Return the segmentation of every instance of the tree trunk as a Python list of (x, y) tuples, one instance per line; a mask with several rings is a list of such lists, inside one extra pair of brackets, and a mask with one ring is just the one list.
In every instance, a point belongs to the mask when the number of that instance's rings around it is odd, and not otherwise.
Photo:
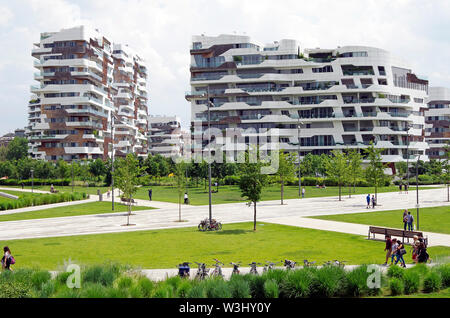
[(256, 202), (252, 202), (254, 203), (254, 231), (256, 231)]
[(127, 220), (127, 226), (130, 225), (129, 220), (129, 218), (131, 214), (131, 201), (132, 197), (130, 194), (129, 201), (128, 209)]
[(181, 195), (179, 195), (179, 222), (181, 222)]
[(281, 205), (285, 204), (283, 203), (284, 191), (284, 181), (285, 180), (281, 179)]
[(341, 185), (339, 182), (339, 201), (341, 201)]
[(349, 196), (350, 199), (351, 197), (351, 186), (349, 183), (349, 187), (348, 189), (349, 191), (348, 190)]

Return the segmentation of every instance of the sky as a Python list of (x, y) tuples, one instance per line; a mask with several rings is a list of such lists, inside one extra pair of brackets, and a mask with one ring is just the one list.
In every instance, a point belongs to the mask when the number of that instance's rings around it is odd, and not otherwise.
[(27, 105), (31, 94), (28, 88), (38, 83), (32, 78), (35, 71), (31, 51), (33, 43), (38, 42), (41, 32), (55, 31), (84, 24), (96, 28), (113, 42), (127, 44), (145, 59), (148, 69), (149, 115), (177, 115), (181, 117), (183, 127), (188, 129), (190, 120), (190, 105), (183, 96), (190, 89), (189, 81), (190, 47), (192, 35), (208, 35), (231, 34), (248, 35), (255, 43), (264, 44), (283, 39), (296, 39), (302, 48), (333, 48), (346, 45), (363, 45), (383, 48), (408, 61), (415, 73), (429, 80), (431, 86), (450, 86), (450, 1), (446, 0), (313, 0), (191, 0), (78, 0), (0, 0), (0, 136), (27, 125)]

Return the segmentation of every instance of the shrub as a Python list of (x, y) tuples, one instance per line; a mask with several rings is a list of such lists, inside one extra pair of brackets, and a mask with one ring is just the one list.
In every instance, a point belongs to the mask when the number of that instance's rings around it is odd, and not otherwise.
[(205, 282), (206, 292), (206, 296), (209, 298), (231, 298), (231, 292), (227, 285), (227, 283), (222, 279), (221, 278), (217, 279), (213, 278), (206, 281), (203, 282)]
[(203, 284), (195, 284), (187, 293), (187, 298), (206, 298), (206, 292)]
[(177, 291), (177, 296), (181, 298), (187, 298), (189, 293), (192, 288), (192, 284), (190, 280), (183, 280), (179, 285)]
[(269, 279), (271, 280), (266, 280), (264, 284), (264, 296), (267, 298), (278, 298), (279, 296), (279, 290), (278, 285), (275, 280)]
[(149, 279), (145, 277), (142, 277), (138, 279), (137, 285), (140, 289), (142, 293), (143, 297), (151, 297), (151, 294), (153, 290), (154, 286), (153, 282)]
[(69, 288), (64, 286), (64, 287), (58, 290), (53, 296), (57, 298), (79, 298), (80, 296), (80, 290), (76, 288)]
[(80, 297), (83, 298), (108, 298), (108, 289), (103, 285), (99, 283), (87, 283), (82, 286), (84, 287), (80, 289)]
[(396, 266), (391, 266), (388, 268), (387, 275), (388, 277), (393, 278), (398, 278), (402, 279), (404, 275), (405, 270), (403, 268)]
[(368, 277), (371, 274), (367, 272), (367, 265), (362, 265), (355, 268), (347, 273), (347, 285), (346, 296), (357, 296), (376, 295), (380, 293), (380, 288), (369, 288), (367, 284)]
[(131, 277), (127, 276), (122, 276), (118, 278), (116, 284), (117, 288), (121, 290), (130, 288), (133, 284), (133, 281)]
[(41, 290), (42, 285), (48, 282), (51, 278), (51, 274), (47, 271), (38, 271), (34, 273), (33, 273), (31, 277), (31, 282), (33, 287), (37, 290)]
[(346, 282), (346, 273), (344, 269), (340, 267), (334, 266), (325, 266), (320, 269), (316, 271), (315, 279), (312, 288), (312, 293), (314, 296), (325, 297), (330, 297), (344, 295), (347, 283)]
[(105, 286), (111, 286), (120, 273), (120, 266), (113, 264), (108, 264), (104, 265), (94, 265), (87, 268), (84, 272), (83, 278), (83, 282), (99, 283)]
[(41, 285), (39, 294), (38, 295), (39, 298), (48, 298), (54, 294), (56, 290), (56, 281), (54, 280), (49, 280)]
[(420, 285), (420, 277), (418, 273), (417, 272), (406, 270), (408, 271), (405, 271), (403, 276), (404, 290), (405, 294), (410, 294), (418, 292)]
[(313, 270), (307, 269), (300, 269), (291, 271), (287, 274), (283, 280), (280, 285), (280, 297), (285, 298), (295, 298), (306, 297), (310, 296), (311, 291), (310, 289), (312, 282), (313, 284), (314, 276)]
[(126, 290), (122, 290), (111, 287), (106, 287), (105, 292), (107, 298), (127, 298), (128, 296), (128, 294)]
[(450, 287), (450, 264), (444, 264), (440, 265), (433, 267), (434, 272), (435, 271), (441, 276), (442, 280), (442, 287), (446, 288), (449, 287)]
[(156, 288), (153, 296), (156, 298), (171, 298), (174, 293), (173, 288), (170, 284), (165, 284), (167, 283), (163, 282), (159, 284), (158, 284), (157, 288)]
[(229, 283), (228, 284), (231, 291), (231, 296), (234, 298), (250, 298), (251, 296), (250, 286), (247, 280), (246, 280), (242, 277), (238, 275), (233, 275), (230, 279)]
[(0, 284), (0, 298), (27, 298), (31, 297), (31, 287), (30, 285), (23, 282), (13, 282), (9, 281)]
[(425, 275), (424, 280), (424, 291), (428, 293), (433, 292), (439, 291), (442, 286), (442, 279), (440, 275), (437, 271), (432, 271)]
[(265, 280), (273, 280), (278, 284), (276, 285), (280, 285), (283, 280), (288, 273), (287, 271), (279, 269), (272, 269), (262, 274), (264, 275), (261, 275), (267, 279)]
[(394, 277), (390, 279), (389, 284), (389, 288), (391, 292), (391, 295), (399, 295), (403, 294), (404, 289), (404, 285), (403, 280), (397, 277)]
[(264, 296), (264, 285), (266, 278), (263, 276), (248, 274), (244, 275), (244, 277), (249, 284), (250, 289), (250, 293), (253, 299), (254, 298), (263, 298)]

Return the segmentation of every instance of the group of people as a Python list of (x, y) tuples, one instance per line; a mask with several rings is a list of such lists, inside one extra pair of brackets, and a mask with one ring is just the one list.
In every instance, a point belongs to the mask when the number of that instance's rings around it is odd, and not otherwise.
[[(385, 262), (383, 265), (387, 266), (389, 258), (391, 259), (390, 265), (394, 264), (394, 257), (395, 259), (395, 266), (399, 261), (402, 267), (407, 267), (403, 256), (407, 253), (403, 242), (395, 238), (391, 239), (391, 238), (388, 234), (385, 238), (386, 246), (385, 244), (386, 258)], [(424, 239), (420, 236), (415, 235), (411, 250), (412, 261), (415, 263), (426, 263), (429, 258), (427, 251), (427, 247)]]
[(376, 204), (376, 199), (374, 195), (371, 196), (369, 193), (366, 197), (367, 207), (368, 208), (370, 208), (372, 205), (372, 208), (375, 208)]

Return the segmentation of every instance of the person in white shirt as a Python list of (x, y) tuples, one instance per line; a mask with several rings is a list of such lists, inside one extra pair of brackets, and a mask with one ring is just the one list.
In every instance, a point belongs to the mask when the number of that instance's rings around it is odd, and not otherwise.
[(302, 191), (302, 198), (306, 197), (305, 196), (305, 189), (303, 186)]
[(189, 201), (187, 191), (184, 195), (184, 204), (188, 204)]

